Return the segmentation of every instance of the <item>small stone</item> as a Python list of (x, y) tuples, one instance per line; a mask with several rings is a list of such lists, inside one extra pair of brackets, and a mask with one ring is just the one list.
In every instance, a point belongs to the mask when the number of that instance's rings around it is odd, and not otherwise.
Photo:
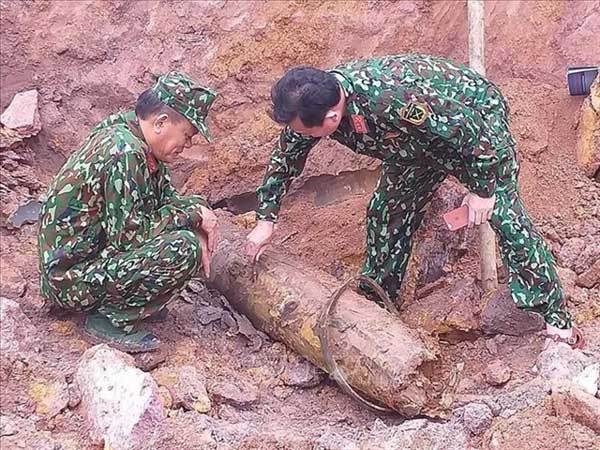
[(512, 298), (509, 290), (507, 286), (503, 285), (495, 293), (484, 308), (482, 312), (482, 328), (485, 334), (504, 334), (516, 336), (520, 336), (529, 333), (542, 330), (545, 326), (543, 318), (541, 316), (518, 309)]
[(590, 289), (594, 288), (596, 285), (600, 284), (600, 259), (598, 259), (589, 269), (579, 275), (576, 280), (576, 284), (581, 287), (584, 287)]
[(303, 358), (298, 358), (298, 359), (289, 364), (286, 369), (283, 380), (285, 385), (303, 388), (311, 388), (319, 385), (326, 378), (326, 374), (321, 370), (305, 359)]
[(159, 385), (159, 391), (163, 404), (163, 406), (165, 410), (165, 415), (166, 415), (170, 414), (168, 410), (174, 407), (173, 398), (173, 394), (172, 394), (170, 389), (167, 387), (163, 385)]
[(81, 411), (87, 422), (92, 443), (97, 444), (107, 441), (115, 449), (153, 448), (152, 443), (162, 431), (165, 421), (162, 399), (157, 385), (153, 378), (135, 367), (133, 358), (129, 355), (113, 349), (106, 345), (98, 345), (87, 350), (80, 359), (75, 378), (82, 392)]
[(597, 433), (600, 433), (600, 399), (593, 396), (572, 386), (566, 385), (556, 386), (552, 393), (552, 405), (557, 415), (570, 418), (576, 422), (593, 430)]
[(38, 109), (38, 92), (34, 89), (16, 94), (7, 109), (0, 116), (0, 123), (6, 127), (17, 131), (23, 137), (29, 137), (38, 134), (41, 129), (41, 122)]
[(463, 421), (467, 429), (474, 435), (480, 435), (486, 431), (491, 425), (493, 417), (491, 409), (486, 405), (482, 403), (470, 403), (464, 407)]
[(12, 419), (7, 416), (2, 415), (0, 418), (0, 437), (16, 435), (19, 431)]
[(486, 348), (488, 351), (492, 356), (496, 356), (498, 353), (498, 347), (496, 343), (493, 339), (487, 339), (486, 338), (485, 343)]
[(506, 419), (512, 417), (515, 413), (516, 415), (517, 411), (513, 409), (508, 408), (503, 410), (499, 413), (500, 417), (501, 417)]
[(78, 406), (81, 402), (81, 392), (76, 382), (73, 382), (68, 385), (68, 407), (72, 409)]
[(198, 371), (194, 366), (188, 366), (174, 367), (170, 366), (168, 367), (163, 367), (153, 373), (154, 378), (160, 386), (164, 386), (168, 388), (172, 396), (172, 403), (174, 408), (182, 407), (187, 411), (194, 410), (200, 413), (207, 413), (211, 408), (211, 403), (206, 390), (204, 377)]
[(211, 393), (214, 400), (219, 403), (223, 403), (242, 408), (247, 407), (255, 403), (258, 399), (258, 394), (256, 388), (247, 384), (241, 388), (233, 384), (225, 382), (226, 383), (218, 383), (214, 385), (211, 390)]
[(160, 365), (165, 362), (167, 353), (166, 349), (160, 347), (157, 351), (140, 353), (133, 355), (135, 362), (136, 367), (145, 372), (149, 372), (155, 369)]
[(493, 386), (502, 386), (510, 380), (512, 374), (511, 370), (504, 362), (500, 360), (496, 360), (489, 364), (484, 372), (484, 376), (487, 383)]

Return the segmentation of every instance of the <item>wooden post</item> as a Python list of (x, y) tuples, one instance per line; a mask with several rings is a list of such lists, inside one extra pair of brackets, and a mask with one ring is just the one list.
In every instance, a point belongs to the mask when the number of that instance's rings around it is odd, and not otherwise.
[[(472, 68), (481, 74), (485, 76), (485, 12), (483, 0), (467, 0), (469, 32), (469, 63)], [(480, 245), (480, 265), (482, 285), (485, 291), (489, 291), (497, 288), (498, 284), (498, 280), (496, 264), (496, 242), (495, 235), (489, 223), (485, 223), (479, 227)]]

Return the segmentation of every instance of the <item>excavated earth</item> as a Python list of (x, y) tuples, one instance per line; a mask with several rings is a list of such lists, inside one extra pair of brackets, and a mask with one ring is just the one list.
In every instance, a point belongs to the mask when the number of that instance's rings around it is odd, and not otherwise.
[[(182, 192), (204, 194), (215, 207), (227, 209), (249, 228), (255, 190), (279, 130), (266, 114), (271, 84), (289, 67), (306, 64), (328, 67), (352, 59), (407, 52), (442, 55), (467, 63), (467, 17), (465, 1), (220, 1), (20, 1), (0, 0), (0, 111), (4, 110), (17, 92), (37, 88), (43, 130), (15, 150), (26, 156), (3, 166), (2, 177), (13, 173), (14, 193), (1, 200), (9, 211), (30, 198), (38, 198), (61, 165), (95, 124), (114, 111), (129, 109), (154, 76), (170, 69), (184, 70), (220, 92), (210, 120), (214, 143), (194, 145), (173, 168), (175, 182)], [(482, 430), (465, 430), (466, 413), (457, 406), (454, 419), (446, 423), (401, 418), (370, 412), (342, 393), (336, 385), (305, 365), (292, 350), (260, 333), (248, 332), (220, 296), (195, 284), (172, 308), (168, 322), (151, 326), (164, 342), (164, 350), (150, 359), (136, 358), (137, 365), (155, 375), (158, 367), (195, 366), (209, 387), (224, 381), (238, 385), (251, 401), (244, 408), (218, 401), (209, 388), (213, 405), (207, 414), (168, 407), (168, 431), (151, 448), (335, 449), (385, 448), (597, 449), (598, 435), (589, 427), (558, 413), (548, 397), (502, 406)], [(600, 348), (600, 285), (580, 286), (575, 281), (600, 258), (600, 187), (577, 167), (576, 146), (582, 98), (567, 95), (566, 67), (599, 65), (600, 1), (486, 1), (486, 65), (488, 77), (499, 85), (511, 104), (512, 127), (518, 143), (521, 162), (520, 188), (526, 207), (557, 256), (574, 315), (588, 339), (588, 357), (598, 359)], [(18, 301), (38, 338), (27, 359), (17, 360), (2, 376), (0, 411), (1, 448), (92, 449), (83, 415), (69, 391), (78, 360), (91, 345), (80, 332), (80, 315), (50, 316), (42, 307), (37, 274), (36, 224), (12, 227), (2, 218), (0, 260), (1, 276), (0, 295)], [(440, 263), (425, 248), (417, 262), (438, 269), (414, 276), (415, 290), (403, 308), (403, 320), (439, 335), (446, 364), (465, 363), (457, 393), (458, 399), (533, 398), (529, 383), (538, 379), (537, 358), (545, 343), (537, 331), (520, 336), (484, 335), (471, 305), (480, 304), (477, 293), (478, 258), (475, 233), (463, 233), (444, 251), (451, 254)], [(365, 208), (377, 179), (379, 162), (353, 154), (332, 141), (324, 141), (312, 152), (304, 172), (285, 201), (274, 245), (342, 280), (359, 269), (364, 250)], [(449, 204), (442, 195), (437, 199), (422, 238), (439, 251), (439, 214)], [(509, 368), (510, 381), (490, 386), (488, 374), (501, 360)], [(311, 371), (310, 380), (290, 381), (296, 371)], [(461, 303), (463, 293), (472, 303)], [(451, 184), (443, 192), (457, 191)]]

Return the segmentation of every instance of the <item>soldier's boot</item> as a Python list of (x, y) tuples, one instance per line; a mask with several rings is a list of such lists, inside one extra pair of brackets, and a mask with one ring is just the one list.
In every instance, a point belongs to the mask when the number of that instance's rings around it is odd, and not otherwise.
[(105, 316), (97, 312), (87, 315), (84, 328), (87, 335), (97, 341), (108, 344), (121, 351), (129, 353), (137, 353), (153, 351), (158, 349), (160, 345), (160, 341), (157, 336), (145, 330), (138, 325), (132, 331), (128, 332), (121, 328), (114, 327), (109, 319)]

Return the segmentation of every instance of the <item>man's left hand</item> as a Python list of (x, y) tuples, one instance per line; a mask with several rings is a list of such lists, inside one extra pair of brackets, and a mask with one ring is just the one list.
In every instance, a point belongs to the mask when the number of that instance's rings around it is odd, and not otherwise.
[(202, 218), (202, 220), (200, 228), (205, 234), (207, 238), (207, 243), (209, 255), (212, 256), (218, 244), (219, 236), (218, 221), (216, 216), (213, 211), (208, 208), (204, 206), (200, 206)]
[(468, 206), (468, 226), (479, 225), (491, 219), (495, 204), (495, 195), (489, 198), (484, 198), (472, 193), (468, 193), (463, 199), (462, 204)]

